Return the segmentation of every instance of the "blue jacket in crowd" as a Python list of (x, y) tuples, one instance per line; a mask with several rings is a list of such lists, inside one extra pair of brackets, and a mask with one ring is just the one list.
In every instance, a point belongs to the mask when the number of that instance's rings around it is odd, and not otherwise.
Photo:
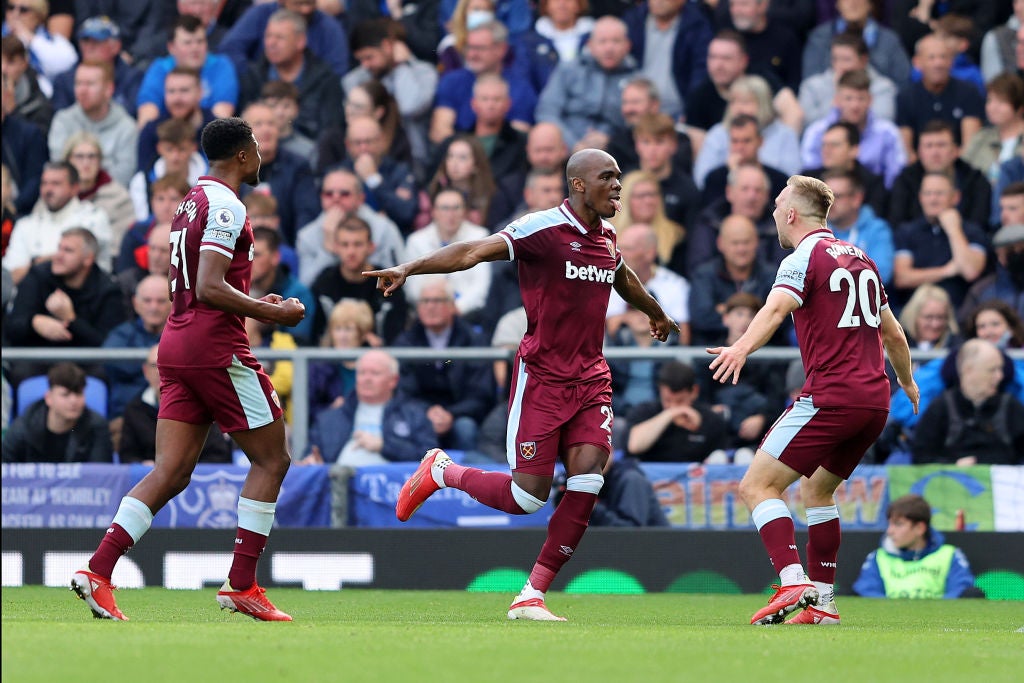
[[(108, 416), (112, 418), (121, 416), (127, 403), (137, 394), (147, 387), (148, 383), (142, 373), (143, 361), (137, 360), (119, 362), (111, 362), (104, 365), (109, 387)], [(103, 348), (126, 349), (149, 348), (159, 343), (160, 335), (147, 332), (140, 318), (136, 317), (134, 319), (124, 322), (112, 329), (102, 344)]]
[[(428, 449), (437, 448), (437, 438), (431, 423), (426, 416), (427, 405), (398, 393), (385, 406), (382, 418), (382, 432), (383, 444), (380, 455), (391, 461), (418, 461)], [(324, 411), (318, 415), (310, 431), (309, 444), (318, 448), (325, 463), (333, 463), (351, 437), (355, 415), (359, 402), (354, 391), (346, 397), (342, 406)]]
[(893, 273), (894, 248), (893, 233), (891, 228), (885, 220), (877, 216), (870, 205), (865, 204), (860, 209), (857, 220), (850, 230), (844, 232), (833, 225), (828, 226), (837, 238), (851, 243), (865, 251), (875, 263), (883, 282), (886, 286), (890, 285)]
[[(904, 391), (898, 391), (892, 395), (890, 409), (890, 421), (899, 424), (905, 429), (913, 427), (924, 413), (931, 401), (941, 395), (943, 391), (958, 384), (956, 369), (958, 348), (950, 351), (944, 358), (936, 358), (921, 366), (913, 375), (920, 391), (919, 410), (918, 414), (914, 414), (913, 408)], [(1004, 369), (1003, 378), (999, 385), (999, 390), (1008, 392), (1024, 403), (1024, 360), (1012, 359), (1004, 353)]]

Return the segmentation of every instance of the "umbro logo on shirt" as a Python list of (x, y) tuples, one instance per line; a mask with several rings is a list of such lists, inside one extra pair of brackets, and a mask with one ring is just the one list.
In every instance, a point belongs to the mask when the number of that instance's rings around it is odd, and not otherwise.
[(578, 242), (576, 241), (572, 241), (569, 245), (574, 252), (580, 252), (581, 250), (582, 245)]

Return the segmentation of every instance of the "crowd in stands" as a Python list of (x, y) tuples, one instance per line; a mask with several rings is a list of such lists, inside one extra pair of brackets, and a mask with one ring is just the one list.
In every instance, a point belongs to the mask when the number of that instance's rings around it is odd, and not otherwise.
[[(622, 211), (613, 219), (623, 257), (680, 327), (673, 345), (718, 345), (738, 338), (766, 298), (783, 255), (772, 216), (774, 198), (792, 173), (821, 177), (836, 194), (828, 227), (873, 257), (913, 349), (949, 351), (946, 357), (919, 364), (921, 415), (896, 391), (887, 433), (868, 456), (875, 462), (1024, 463), (1024, 361), (1005, 352), (1024, 347), (1024, 0), (537, 0), (132, 0), (5, 0), (2, 34), (3, 344), (9, 347), (154, 348), (170, 309), (165, 297), (172, 215), (207, 165), (198, 142), (204, 124), (237, 114), (250, 122), (261, 147), (260, 183), (242, 190), (254, 233), (252, 288), (303, 300), (307, 318), (290, 329), (249, 321), (253, 347), (371, 349), (358, 363), (313, 362), (307, 397), (291, 396), (291, 362), (268, 364), (282, 402), (308, 401), (312, 444), (296, 460), (349, 465), (416, 459), (430, 446), (448, 447), (470, 462), (504, 461), (504, 413), (509, 381), (506, 362), (395, 362), (388, 347), (515, 347), (527, 328), (514, 264), (495, 262), (444, 278), (417, 277), (387, 300), (360, 273), (494, 232), (529, 212), (553, 208), (565, 197), (564, 163), (574, 150), (595, 146), (614, 154), (623, 172)], [(615, 442), (628, 481), (634, 461), (742, 462), (802, 383), (785, 363), (752, 361), (738, 385), (719, 386), (698, 361), (613, 363)], [(5, 362), (4, 392), (15, 397), (22, 381), (48, 375), (48, 387), (31, 406), (5, 399), (3, 460), (150, 461), (158, 390), (155, 349), (145, 363), (111, 362), (81, 368)], [(606, 332), (609, 346), (649, 346), (646, 318), (612, 293)], [(85, 374), (106, 386), (105, 406), (85, 407)], [(212, 436), (204, 457), (231, 459), (225, 440)], [(793, 347), (789, 325), (772, 342)]]

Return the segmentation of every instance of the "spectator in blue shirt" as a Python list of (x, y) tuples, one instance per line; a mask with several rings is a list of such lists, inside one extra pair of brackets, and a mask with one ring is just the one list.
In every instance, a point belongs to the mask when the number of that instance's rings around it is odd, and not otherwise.
[(821, 179), (833, 190), (835, 201), (828, 214), (828, 226), (837, 237), (858, 247), (868, 254), (875, 263), (884, 285), (889, 285), (892, 279), (894, 251), (892, 230), (886, 221), (876, 215), (873, 209), (865, 203), (865, 195), (863, 186), (859, 177), (855, 172), (843, 170), (827, 170)]
[(239, 85), (236, 72), (228, 58), (208, 52), (205, 28), (197, 17), (182, 14), (174, 23), (170, 40), (167, 44), (169, 55), (155, 60), (147, 70), (138, 93), (138, 110), (137, 117), (140, 127), (168, 113), (164, 101), (164, 82), (168, 73), (176, 67), (181, 66), (199, 71), (202, 91), (201, 106), (212, 111), (217, 118), (232, 116), (238, 103)]
[(477, 77), (487, 74), (500, 74), (509, 85), (512, 105), (507, 118), (513, 127), (527, 132), (534, 121), (534, 112), (537, 102), (537, 95), (532, 86), (519, 68), (514, 65), (503, 68), (505, 56), (509, 50), (508, 31), (500, 22), (490, 21), (479, 26), (469, 32), (465, 49), (465, 66), (443, 74), (438, 84), (434, 110), (430, 124), (429, 139), (436, 145), (458, 131), (472, 131), (476, 118), (471, 105), (473, 86)]

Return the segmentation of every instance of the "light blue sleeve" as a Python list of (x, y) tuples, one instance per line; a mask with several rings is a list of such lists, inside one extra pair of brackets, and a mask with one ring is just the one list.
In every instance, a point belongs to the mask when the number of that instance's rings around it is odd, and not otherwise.
[(890, 285), (893, 272), (894, 246), (892, 231), (888, 224), (882, 218), (876, 218), (871, 225), (872, 236), (870, 240), (871, 250), (869, 255), (875, 263), (884, 286)]
[(236, 243), (244, 226), (246, 215), (244, 206), (233, 195), (228, 196), (226, 192), (209, 193), (209, 207), (200, 250), (211, 250), (221, 254), (230, 259), (234, 257)]
[(955, 598), (959, 598), (965, 591), (974, 586), (975, 582), (975, 578), (970, 568), (969, 562), (961, 549), (955, 547), (953, 556), (945, 587), (944, 598), (950, 599)]
[(214, 104), (222, 102), (229, 102), (237, 107), (239, 99), (239, 84), (235, 68), (230, 59), (222, 55), (210, 54), (202, 70), (202, 77), (204, 90), (202, 103), (203, 107), (212, 108)]
[(156, 59), (147, 70), (139, 89), (137, 96), (137, 106), (148, 104), (156, 105), (160, 110), (161, 114), (166, 113), (164, 105), (164, 81), (172, 66), (170, 57)]

